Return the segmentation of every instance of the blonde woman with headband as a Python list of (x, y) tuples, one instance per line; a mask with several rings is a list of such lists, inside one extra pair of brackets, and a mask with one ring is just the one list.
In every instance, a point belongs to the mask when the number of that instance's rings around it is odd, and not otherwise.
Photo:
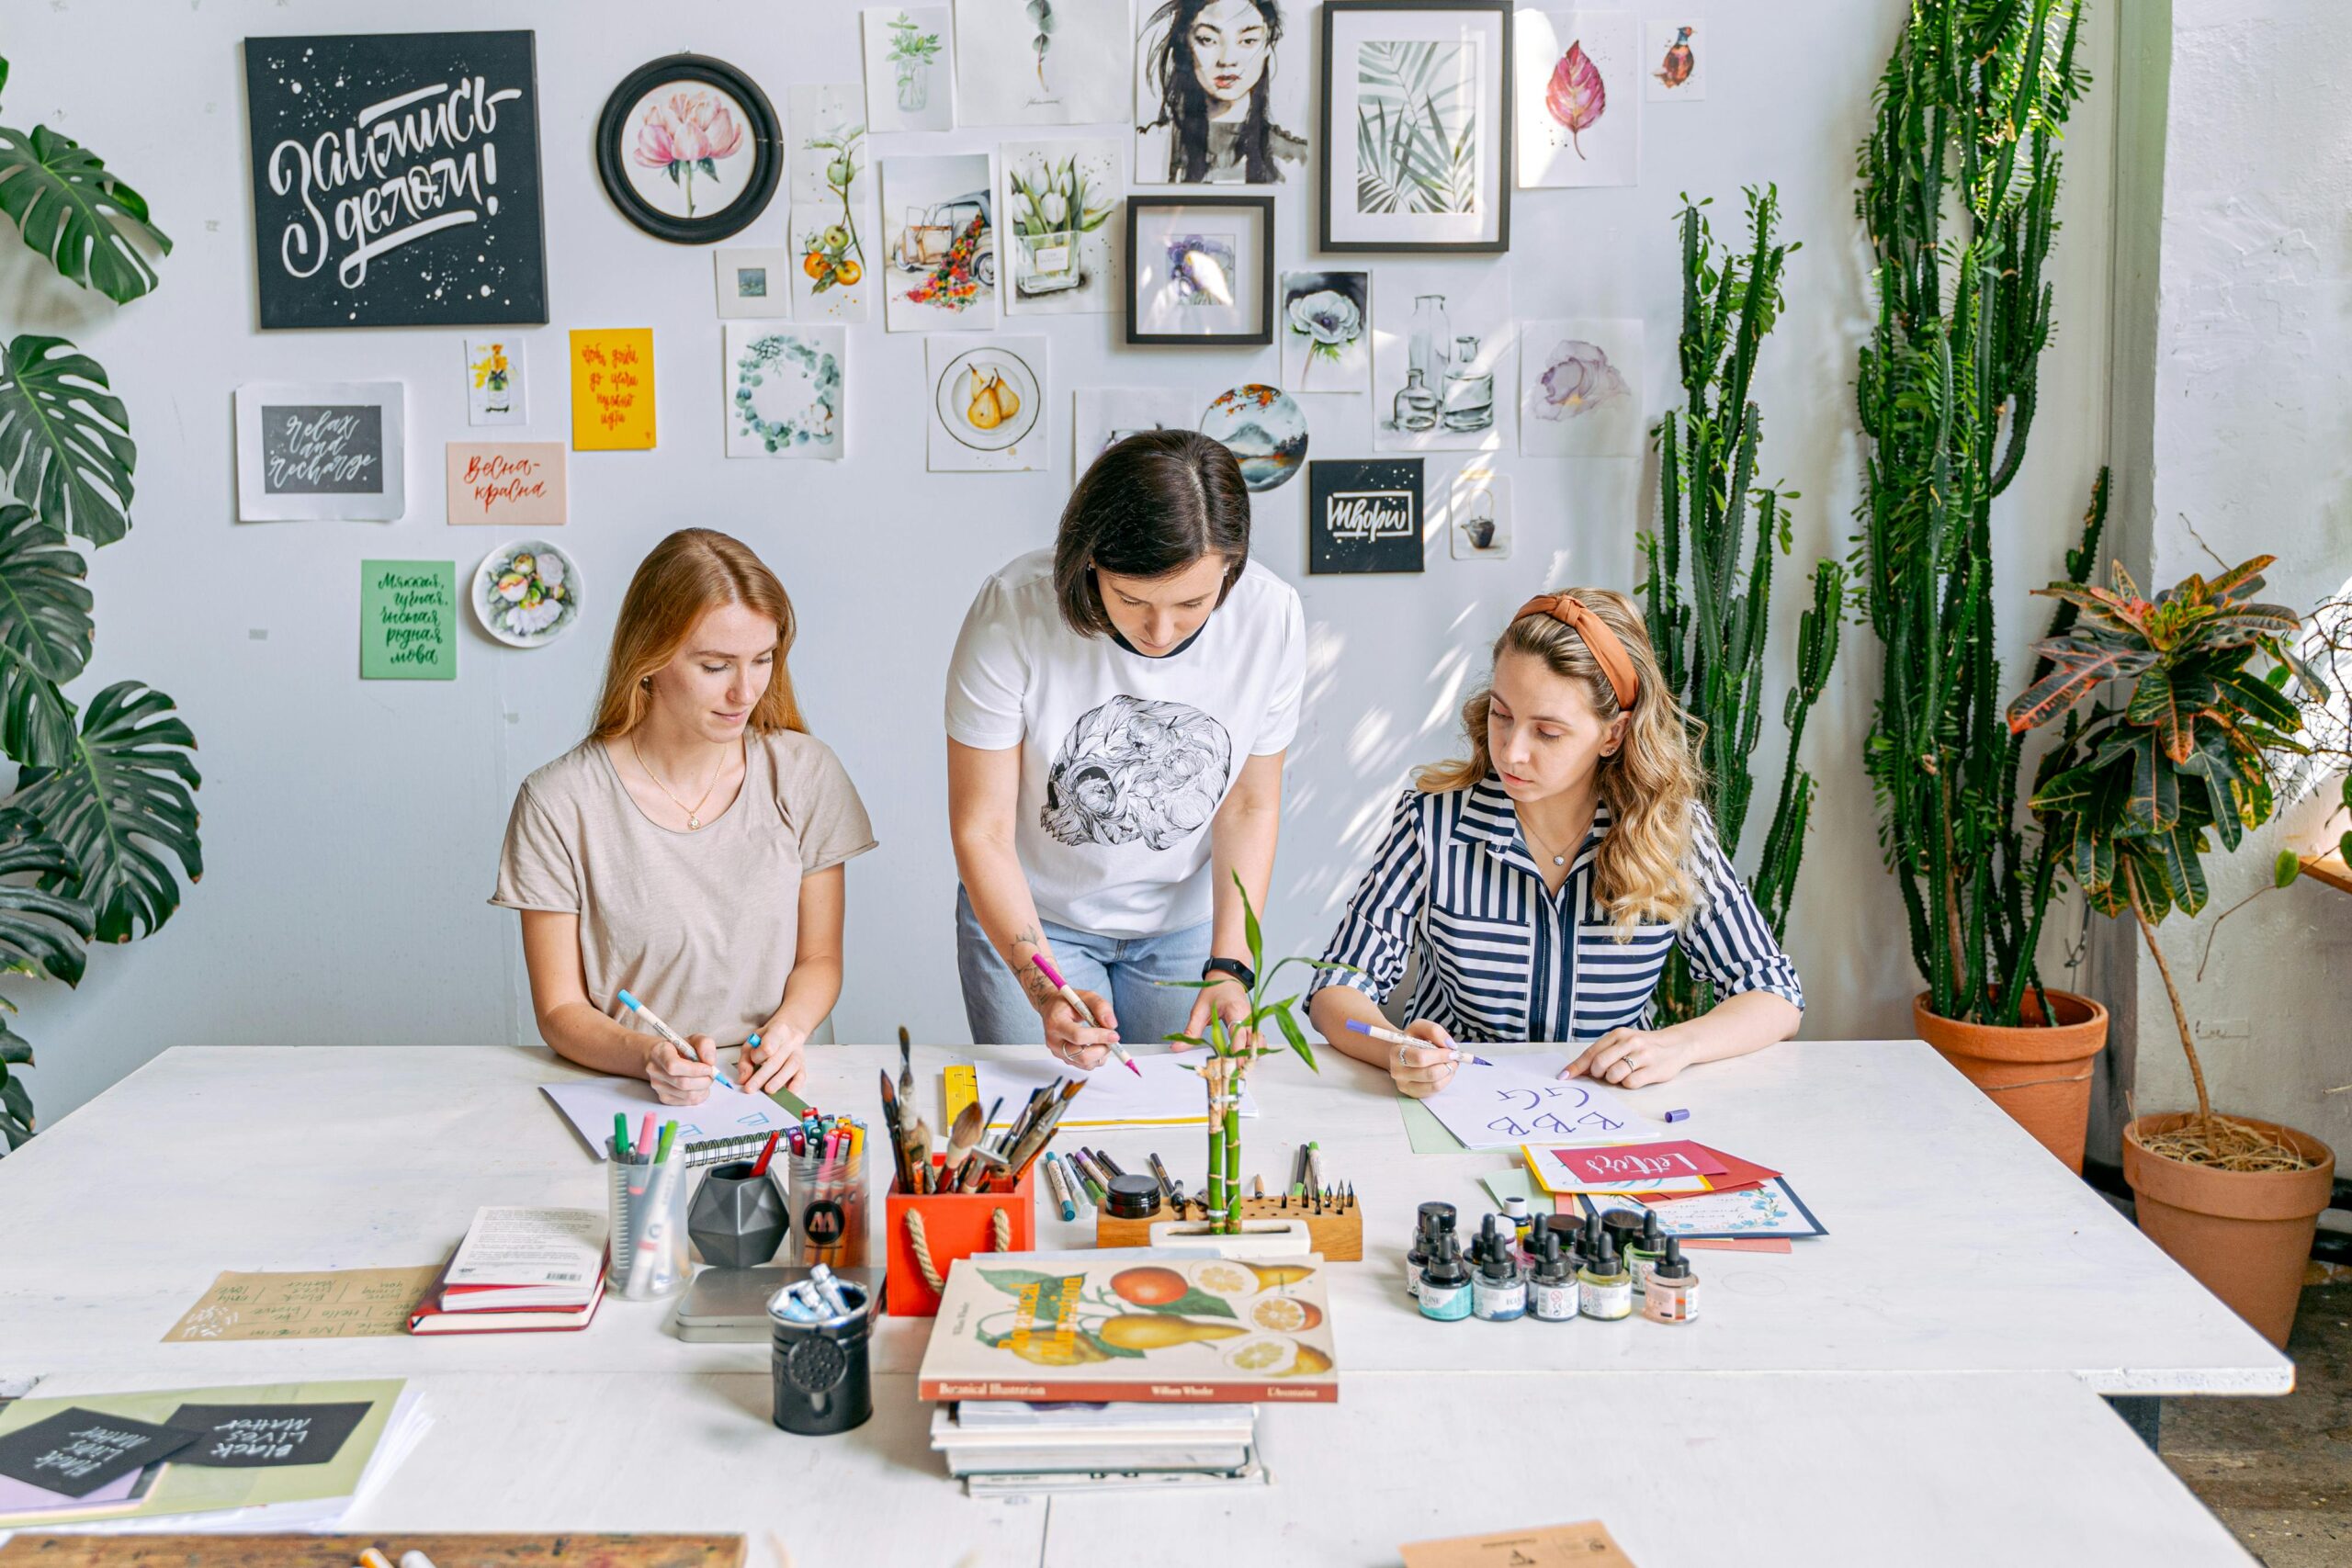
[[(1457, 1041), (1566, 1042), (1580, 1048), (1564, 1073), (1633, 1088), (1667, 1081), (1690, 1065), (1754, 1052), (1795, 1034), (1804, 1004), (1797, 974), (1719, 847), (1703, 807), (1685, 715), (1667, 694), (1637, 610), (1623, 594), (1580, 587), (1522, 605), (1494, 647), (1492, 682), (1463, 707), (1469, 757), (1423, 770), (1397, 804), (1385, 841), (1324, 954), (1361, 972), (1323, 972), (1309, 1000), (1314, 1024), (1340, 1051), (1389, 1070), (1402, 1092), (1420, 1098), (1442, 1088), (1455, 1071)], [(1650, 998), (1677, 943), (1720, 998), (1709, 1012), (1681, 1024), (1651, 1029)], [(1380, 1008), (1400, 982), (1409, 960), (1419, 961), (1407, 1045), (1391, 1045), (1359, 1030), (1388, 1027)]]

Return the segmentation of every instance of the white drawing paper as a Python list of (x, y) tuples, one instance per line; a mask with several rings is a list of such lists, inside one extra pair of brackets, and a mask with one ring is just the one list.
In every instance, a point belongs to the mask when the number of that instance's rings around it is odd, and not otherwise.
[(1563, 1079), (1556, 1077), (1571, 1058), (1566, 1053), (1546, 1052), (1507, 1056), (1485, 1066), (1464, 1060), (1444, 1089), (1420, 1100), (1467, 1148), (1486, 1148), (1566, 1143), (1614, 1136), (1633, 1128), (1647, 1133), (1657, 1123), (1640, 1115), (1611, 1089), (1586, 1078)]
[(1638, 49), (1637, 17), (1631, 11), (1585, 10), (1556, 12), (1521, 10), (1515, 17), (1513, 96), (1518, 122), (1515, 153), (1521, 188), (1628, 186), (1638, 184), (1643, 63)]
[[(1140, 1076), (1129, 1072), (1114, 1056), (1087, 1074), (1045, 1055), (1013, 1062), (985, 1060), (975, 1064), (978, 1101), (988, 1107), (1002, 1098), (1004, 1107), (988, 1125), (996, 1130), (1006, 1126), (1035, 1092), (1069, 1076), (1084, 1077), (1087, 1086), (1071, 1101), (1058, 1124), (1062, 1129), (1195, 1124), (1207, 1122), (1207, 1096), (1196, 1070), (1209, 1053), (1145, 1051), (1134, 1055)], [(1257, 1116), (1258, 1108), (1245, 1078), (1240, 1114)]]

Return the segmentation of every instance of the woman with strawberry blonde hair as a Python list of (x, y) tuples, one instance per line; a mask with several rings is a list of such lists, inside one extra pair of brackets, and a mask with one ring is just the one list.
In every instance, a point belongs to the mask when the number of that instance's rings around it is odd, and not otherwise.
[[(737, 1081), (754, 1093), (800, 1081), (804, 1044), (839, 997), (846, 861), (876, 846), (865, 807), (833, 751), (806, 732), (785, 663), (796, 634), (792, 605), (779, 581), (749, 547), (725, 534), (692, 528), (669, 535), (640, 564), (622, 602), (590, 736), (524, 781), (510, 818), (492, 903), (519, 910), (538, 1031), (558, 1055), (605, 1072), (647, 1079), (663, 1104), (696, 1104), (709, 1094), (722, 1045), (744, 1044)], [(618, 998), (626, 990), (687, 1038), (690, 1054), (663, 1040)]]
[[(1540, 596), (1521, 608), (1494, 647), (1492, 680), (1462, 710), (1469, 756), (1423, 770), (1397, 804), (1386, 838), (1324, 955), (1355, 969), (1321, 972), (1309, 999), (1315, 1025), (1340, 1051), (1390, 1070), (1402, 1093), (1433, 1094), (1453, 1076), (1456, 1041), (1565, 1041), (1581, 1047), (1564, 1072), (1632, 1088), (1665, 1081), (1689, 1065), (1755, 1052), (1795, 1033), (1804, 1003), (1797, 975), (1718, 845), (1703, 806), (1686, 716), (1667, 691), (1636, 608), (1620, 592), (1582, 588)], [(1650, 999), (1670, 952), (1679, 943), (1718, 999), (1711, 1011), (1681, 1024), (1653, 1030)], [(1389, 1046), (1347, 1025), (1386, 1026), (1381, 1010), (1411, 959), (1419, 960), (1408, 1045)]]

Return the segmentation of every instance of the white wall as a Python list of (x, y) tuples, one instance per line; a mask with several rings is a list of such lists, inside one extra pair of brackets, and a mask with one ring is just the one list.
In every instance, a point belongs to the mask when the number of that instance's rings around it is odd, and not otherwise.
[[(609, 87), (646, 58), (686, 48), (737, 62), (769, 89), (854, 75), (856, 37), (845, 5), (410, 0), (365, 4), (6, 2), (7, 124), (45, 121), (85, 139), (146, 194), (176, 245), (160, 293), (119, 313), (56, 282), (29, 253), (0, 247), (0, 321), (77, 340), (109, 368), (141, 445), (135, 533), (94, 560), (99, 638), (89, 685), (140, 675), (175, 695), (202, 741), (207, 878), (160, 937), (96, 959), (82, 989), (13, 982), (41, 1064), (30, 1082), (54, 1118), (170, 1043), (498, 1043), (532, 1038), (514, 919), (484, 903), (512, 791), (581, 733), (617, 593), (642, 551), (673, 526), (709, 523), (752, 541), (793, 590), (805, 629), (793, 670), (815, 728), (840, 750), (872, 808), (884, 848), (852, 868), (842, 1039), (964, 1037), (954, 976), (939, 710), (942, 671), (960, 615), (982, 573), (1047, 539), (1068, 481), (1066, 429), (1048, 473), (937, 477), (923, 472), (920, 338), (853, 331), (849, 461), (840, 466), (723, 461), (710, 255), (643, 237), (613, 211), (594, 180), (589, 130)], [(549, 650), (516, 654), (468, 631), (455, 685), (356, 680), (356, 563), (364, 555), (472, 559), (491, 540), (440, 522), (439, 445), (465, 437), (458, 331), (256, 332), (240, 39), (250, 33), (537, 26), (553, 320), (530, 337), (535, 434), (565, 434), (564, 330), (586, 324), (656, 329), (662, 445), (654, 453), (576, 455), (569, 544), (592, 586), (586, 625)], [(1768, 431), (1762, 472), (1799, 489), (1792, 584), (1815, 556), (1847, 552), (1859, 467), (1850, 400), (1856, 346), (1871, 308), (1852, 211), (1853, 159), (1903, 8), (1875, 0), (1714, 5), (1711, 98), (1645, 112), (1639, 187), (1519, 194), (1510, 268), (1519, 315), (1640, 315), (1648, 321), (1649, 413), (1669, 406), (1679, 295), (1673, 217), (1679, 191), (1714, 197), (1718, 228), (1736, 233), (1742, 184), (1778, 181), (1793, 240), (1789, 304), (1756, 381)], [(1439, 538), (1422, 577), (1309, 579), (1302, 572), (1304, 483), (1260, 498), (1258, 554), (1302, 589), (1313, 636), (1311, 706), (1294, 756), (1270, 942), (1283, 951), (1319, 948), (1406, 770), (1450, 750), (1458, 705), (1504, 615), (1533, 590), (1580, 581), (1630, 586), (1654, 465), (1510, 459), (1520, 514), (1517, 558), (1504, 565), (1452, 561)], [(2054, 278), (2061, 330), (2045, 361), (2032, 458), (1996, 513), (2005, 607), (2052, 575), (2105, 444), (2112, 5), (2092, 10), (2085, 62), (2103, 79), (2074, 125)], [(1901, 1034), (1916, 986), (1858, 761), (1878, 654), (1852, 627), (1807, 752), (1824, 785), (1791, 942), (1808, 985), (1815, 1036)], [(394, 378), (409, 385), (411, 514), (401, 524), (235, 524), (230, 394), (244, 379)], [(1279, 375), (1275, 351), (1125, 350), (1112, 316), (1051, 321), (1053, 418), (1066, 420), (1072, 387), (1173, 382), (1200, 390)], [(1316, 457), (1367, 454), (1369, 412), (1311, 399)], [(1309, 188), (1289, 187), (1278, 207), (1282, 265), (1308, 258)], [(1010, 132), (876, 139), (876, 153), (988, 147)], [(2041, 622), (2006, 610), (2000, 637), (2013, 655)], [(741, 243), (783, 243), (779, 204)], [(1778, 776), (1780, 730), (1771, 723), (1758, 777)]]
[[(2119, 278), (2119, 310), (2151, 321), (2153, 352), (2119, 372), (2118, 423), (2147, 430), (2147, 468), (2120, 521), (2121, 554), (2146, 588), (2264, 552), (2278, 556), (2265, 597), (2302, 609), (2342, 589), (2352, 566), (2352, 455), (2346, 442), (2352, 380), (2352, 129), (2340, 101), (2345, 62), (2352, 61), (2352, 13), (2326, 0), (2170, 0), (2127, 21), (2127, 52), (2149, 62), (2150, 91), (2169, 97), (2161, 149), (2127, 169), (2121, 199), (2126, 248), (2147, 260)], [(2201, 982), (2197, 975), (2218, 914), (2265, 884), (2275, 851), (2323, 842), (2333, 790), (2289, 810), (2235, 855), (2210, 859), (2208, 912), (2159, 928), (2167, 960), (2199, 1034), (2199, 1051), (2217, 1109), (2289, 1122), (2352, 1154), (2352, 1097), (2323, 1092), (2352, 1079), (2345, 976), (2352, 967), (2352, 898), (2312, 882), (2259, 898), (2219, 929)], [(2128, 925), (2101, 933), (2103, 991), (2120, 999), (2115, 1072), (2143, 1114), (2194, 1105), (2193, 1090), (2160, 976)], [(2169, 89), (2153, 55), (2169, 51)]]

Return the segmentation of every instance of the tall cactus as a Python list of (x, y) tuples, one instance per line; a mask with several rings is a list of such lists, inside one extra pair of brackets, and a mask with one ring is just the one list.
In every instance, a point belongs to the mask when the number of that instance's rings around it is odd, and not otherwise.
[[(1710, 807), (1725, 855), (1736, 854), (1754, 791), (1751, 759), (1760, 736), (1774, 556), (1788, 551), (1791, 491), (1753, 484), (1761, 434), (1760, 412), (1748, 394), (1758, 351), (1782, 307), (1781, 282), (1787, 256), (1800, 246), (1776, 243), (1777, 189), (1747, 189), (1750, 247), (1745, 254), (1715, 243), (1701, 203), (1687, 202), (1679, 215), (1684, 296), (1679, 353), (1686, 405), (1659, 424), (1660, 498), (1657, 531), (1642, 535), (1645, 626), (1668, 685), (1693, 721), (1693, 739), (1708, 780)], [(1789, 746), (1777, 802), (1751, 888), (1776, 937), (1782, 932), (1793, 893), (1815, 782), (1797, 761), (1805, 719), (1823, 691), (1838, 646), (1846, 576), (1837, 561), (1822, 559), (1813, 570), (1813, 604), (1799, 618), (1796, 681), (1781, 705)], [(1678, 948), (1660, 985), (1658, 1012), (1668, 1021), (1694, 1016), (1712, 1000)]]
[(2028, 987), (2039, 987), (2033, 951), (2052, 889), (2030, 858), (2018, 790), (2020, 750), (2003, 721), (1996, 653), (1990, 505), (2018, 474), (2034, 418), (2038, 360), (2050, 337), (2053, 290), (2042, 276), (2055, 231), (2062, 130), (2088, 77), (2075, 64), (2080, 0), (1912, 0), (1910, 20), (1881, 82), (1874, 127), (1860, 150), (1857, 209), (1876, 256), (1877, 319), (1856, 382), (1868, 464), (1855, 565), (1862, 610), (1885, 648), (1881, 692), (1865, 756), (1881, 813), (1882, 851), (1899, 885), (1915, 958), (1937, 1015), (2015, 1027)]

